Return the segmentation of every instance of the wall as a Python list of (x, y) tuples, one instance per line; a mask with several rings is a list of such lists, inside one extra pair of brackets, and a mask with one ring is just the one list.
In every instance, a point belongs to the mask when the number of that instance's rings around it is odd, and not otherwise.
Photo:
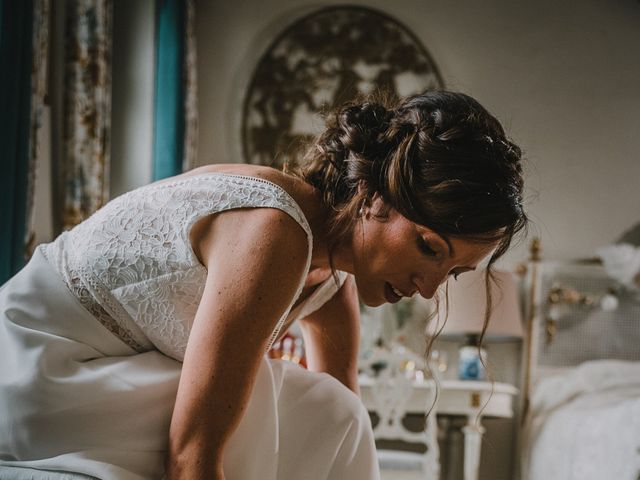
[[(561, 258), (592, 255), (597, 247), (611, 242), (640, 218), (640, 194), (637, 185), (640, 174), (637, 134), (640, 130), (640, 67), (637, 51), (640, 40), (640, 4), (635, 0), (594, 0), (557, 2), (550, 0), (531, 2), (501, 0), (446, 2), (430, 0), (405, 0), (398, 2), (371, 0), (349, 2), (374, 7), (390, 14), (412, 29), (428, 48), (442, 72), (447, 86), (474, 95), (503, 121), (510, 135), (524, 148), (527, 159), (527, 206), (534, 225), (532, 232), (541, 236), (546, 258)], [(342, 3), (301, 0), (241, 0), (230, 2), (216, 0), (198, 2), (197, 25), (200, 117), (199, 164), (240, 160), (238, 131), (243, 94), (253, 67), (274, 36), (292, 20), (321, 6)], [(526, 257), (526, 244), (507, 256), (505, 263), (511, 265)]]
[(125, 0), (114, 0), (113, 42), (112, 109), (111, 166), (111, 183), (110, 188), (111, 198), (150, 182), (152, 178), (152, 152), (154, 97), (155, 53), (155, 12), (153, 0), (140, 0), (133, 2)]

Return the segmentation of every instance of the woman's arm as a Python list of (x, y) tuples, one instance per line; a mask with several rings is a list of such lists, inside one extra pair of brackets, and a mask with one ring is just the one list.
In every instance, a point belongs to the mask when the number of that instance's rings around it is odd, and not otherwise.
[(298, 224), (284, 212), (272, 209), (228, 211), (214, 220), (201, 249), (208, 271), (204, 293), (196, 314), (187, 347), (169, 434), (169, 453), (167, 461), (167, 478), (172, 479), (222, 479), (222, 458), (226, 442), (238, 424), (246, 408), (261, 359), (265, 352), (270, 334), (291, 302), (304, 275), (308, 250), (307, 236)]
[(360, 335), (360, 321), (357, 291), (353, 277), (349, 276), (335, 295), (319, 309), (301, 321), (308, 368), (313, 371), (327, 372), (339, 380), (354, 392), (359, 393), (357, 377), (357, 365)]

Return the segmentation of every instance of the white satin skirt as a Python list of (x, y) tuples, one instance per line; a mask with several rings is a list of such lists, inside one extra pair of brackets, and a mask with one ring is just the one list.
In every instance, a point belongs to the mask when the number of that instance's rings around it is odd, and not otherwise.
[[(28, 265), (0, 289), (0, 479), (27, 478), (31, 479), (82, 478), (93, 477), (105, 480), (162, 479), (170, 422), (182, 364), (156, 351), (138, 354), (106, 329), (81, 306), (37, 249)], [(377, 461), (369, 417), (358, 397), (329, 375), (309, 372), (295, 365), (264, 358), (261, 364), (246, 413), (230, 441), (223, 464), (227, 480), (379, 479)]]

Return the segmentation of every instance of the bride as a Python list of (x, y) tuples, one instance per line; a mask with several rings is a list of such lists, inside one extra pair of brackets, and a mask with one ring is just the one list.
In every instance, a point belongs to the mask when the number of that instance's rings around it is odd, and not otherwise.
[[(371, 307), (417, 294), (430, 299), (444, 280), (473, 269), (488, 255), (490, 265), (507, 250), (514, 235), (527, 223), (522, 208), (522, 174), (519, 148), (507, 139), (499, 122), (471, 97), (444, 91), (409, 97), (391, 109), (375, 103), (351, 104), (339, 109), (309, 151), (302, 170), (289, 174), (265, 167), (235, 164), (205, 166), (122, 195), (54, 242), (40, 246), (27, 266), (0, 289), (0, 478), (141, 479), (153, 478), (186, 479), (378, 479), (376, 455), (368, 416), (357, 396), (358, 297)], [(295, 319), (300, 321), (306, 346), (308, 370), (263, 355)]]

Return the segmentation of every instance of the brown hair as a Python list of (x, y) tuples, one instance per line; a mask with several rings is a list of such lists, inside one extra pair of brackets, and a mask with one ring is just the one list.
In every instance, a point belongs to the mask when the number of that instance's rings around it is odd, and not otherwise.
[(352, 231), (361, 207), (370, 201), (377, 192), (386, 203), (411, 221), (427, 227), (444, 236), (456, 236), (474, 240), (492, 242), (498, 240), (499, 244), (490, 261), (490, 266), (507, 250), (515, 233), (524, 228), (527, 222), (522, 206), (523, 185), (520, 148), (507, 138), (498, 120), (472, 98), (464, 94), (445, 91), (431, 91), (404, 99), (391, 108), (374, 101), (347, 104), (336, 111), (328, 120), (326, 129), (317, 139), (306, 155), (301, 177), (321, 191), (324, 204), (333, 211), (329, 232), (334, 246)]
[[(330, 220), (329, 251), (349, 236), (360, 216), (361, 208), (370, 202), (374, 194), (379, 194), (387, 205), (395, 209), (409, 220), (429, 228), (442, 236), (463, 237), (470, 241), (499, 243), (488, 262), (486, 277), (487, 308), (480, 346), (491, 314), (491, 267), (508, 249), (515, 234), (524, 229), (528, 222), (522, 206), (523, 184), (520, 148), (508, 139), (500, 122), (475, 100), (468, 95), (447, 91), (431, 91), (403, 99), (391, 106), (373, 100), (347, 104), (337, 110), (328, 119), (326, 128), (306, 154), (301, 176), (321, 192), (324, 204), (334, 212)], [(435, 336), (428, 339), (427, 352), (430, 348)], [(378, 217), (384, 219), (384, 212)]]

